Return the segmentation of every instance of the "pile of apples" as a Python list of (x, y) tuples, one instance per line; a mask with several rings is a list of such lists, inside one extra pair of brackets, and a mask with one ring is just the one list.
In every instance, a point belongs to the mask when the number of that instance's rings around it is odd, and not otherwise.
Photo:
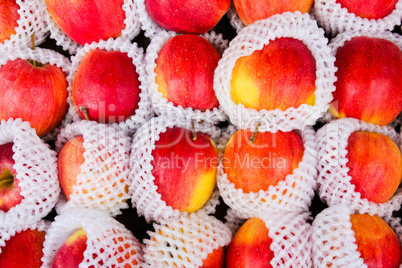
[[(335, 66), (318, 66), (314, 54), (302, 41), (290, 36), (275, 37), (250, 55), (238, 58), (231, 74), (230, 95), (233, 105), (262, 113), (274, 110), (285, 113), (300, 107), (314, 106), (316, 99), (317, 68), (334, 68), (334, 83), (327, 90), (333, 97), (314, 125), (299, 129), (267, 131), (262, 128), (243, 129), (232, 122), (230, 116), (208, 117), (215, 112), (226, 112), (216, 88), (216, 70), (223, 56), (221, 51), (206, 37), (217, 36), (225, 49), (245, 29), (259, 22), (283, 15), (306, 16), (315, 23), (314, 5), (323, 4), (324, 0), (232, 0), (89, 0), (30, 0), (45, 10), (47, 18), (66, 36), (63, 41), (50, 30), (44, 42), (36, 40), (30, 26), (23, 26), (31, 40), (12, 39), (22, 19), (21, 0), (6, 0), (0, 2), (0, 135), (8, 123), (17, 120), (27, 122), (40, 139), (57, 157), (55, 164), (60, 195), (43, 219), (29, 218), (23, 223), (14, 221), (0, 222), (0, 267), (78, 267), (89, 263), (94, 267), (340, 267), (345, 251), (324, 227), (329, 208), (334, 232), (348, 226), (345, 236), (354, 246), (350, 250), (357, 258), (352, 267), (399, 267), (402, 263), (402, 226), (400, 220), (402, 165), (400, 122), (398, 118), (402, 110), (402, 40), (400, 26), (389, 29), (366, 29), (340, 33), (336, 36), (326, 32)], [(0, 145), (0, 219), (22, 205), (21, 180), (38, 180), (26, 174), (18, 174), (14, 165), (24, 165), (25, 159), (15, 157), (13, 140)], [(335, 0), (337, 8), (371, 23), (389, 16), (402, 16), (402, 0), (354, 1)], [(278, 185), (285, 185), (295, 171), (306, 165), (314, 182), (306, 191), (314, 194), (303, 204), (285, 207), (278, 195), (287, 195), (292, 201), (294, 184), (276, 195), (271, 192)], [(112, 227), (105, 232), (128, 234), (112, 240), (109, 251), (94, 251), (93, 230), (79, 223), (97, 222), (92, 215), (99, 215)], [(250, 197), (244, 201), (245, 212), (239, 211), (219, 194), (229, 190), (217, 183), (218, 176), (226, 176), (232, 188)], [(74, 65), (77, 54), (64, 48), (72, 42), (78, 51), (107, 44), (141, 47), (136, 55), (116, 46), (111, 49), (92, 48)], [(134, 17), (143, 29), (133, 40), (126, 40), (122, 33)], [(159, 40), (158, 32), (174, 32), (157, 52), (147, 50), (149, 44)], [(262, 196), (262, 204), (275, 202), (274, 210), (251, 213), (254, 199)], [(349, 134), (336, 133), (345, 143), (332, 139), (333, 133), (351, 125), (363, 126)], [(58, 241), (58, 230), (72, 218), (77, 226), (59, 234), (63, 239)], [(313, 131), (313, 147), (307, 145), (303, 135), (307, 128)], [(334, 166), (328, 151), (346, 154)], [(146, 64), (150, 53), (158, 53), (153, 68)], [(346, 35), (339, 47), (330, 43)], [(302, 162), (308, 155), (317, 161)], [(49, 60), (46, 55), (57, 55), (57, 60)], [(139, 13), (128, 18), (129, 10)], [(185, 117), (175, 117), (179, 110)], [(326, 29), (318, 28), (323, 37)], [(157, 93), (149, 89), (156, 85)]]

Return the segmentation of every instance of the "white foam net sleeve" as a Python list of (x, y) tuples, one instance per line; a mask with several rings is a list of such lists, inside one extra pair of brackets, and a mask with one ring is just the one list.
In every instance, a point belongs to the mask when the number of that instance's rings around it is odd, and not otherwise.
[[(133, 205), (137, 210), (138, 214), (145, 217), (148, 222), (153, 221), (159, 222), (160, 220), (190, 214), (186, 212), (180, 212), (179, 210), (167, 205), (160, 195), (157, 191), (157, 187), (154, 183), (155, 178), (152, 174), (153, 167), (151, 163), (152, 159), (152, 152), (155, 148), (155, 143), (159, 138), (160, 133), (165, 132), (167, 128), (180, 127), (192, 130), (191, 124), (187, 124), (178, 118), (170, 116), (166, 117), (162, 116), (153, 118), (146, 124), (140, 127), (134, 135), (131, 149), (130, 162), (130, 171), (129, 175), (132, 182), (129, 188), (129, 191)], [(205, 215), (214, 213), (216, 207), (219, 203), (219, 194), (216, 188), (212, 195), (205, 205), (200, 210), (192, 212)], [(216, 127), (205, 122), (201, 124), (197, 123), (194, 124), (194, 131), (207, 134), (213, 139), (219, 137), (221, 131)]]
[(171, 267), (186, 268), (199, 267), (203, 265), (203, 260), (215, 249), (226, 246), (230, 243), (232, 236), (230, 229), (224, 224), (213, 216), (202, 216), (195, 214), (184, 215), (174, 219), (165, 220), (161, 220), (159, 224), (153, 223), (154, 231), (148, 231), (149, 239), (145, 239), (143, 248), (144, 254), (144, 259), (148, 267)]
[(116, 215), (121, 213), (120, 209), (128, 208), (127, 201), (130, 197), (127, 190), (131, 182), (128, 175), (129, 169), (130, 140), (122, 130), (115, 129), (111, 126), (104, 124), (99, 124), (93, 121), (81, 120), (68, 125), (61, 130), (56, 141), (56, 151), (59, 152), (64, 144), (75, 136), (82, 135), (84, 140), (83, 145), (85, 151), (83, 155), (85, 160), (80, 167), (81, 171), (77, 177), (77, 181), (70, 196), (70, 200), (63, 206), (59, 206), (60, 212), (73, 208), (89, 208), (96, 209), (110, 213), (112, 215)]
[(244, 193), (242, 189), (237, 189), (234, 183), (230, 182), (223, 168), (223, 160), (218, 167), (217, 184), (219, 189), (220, 195), (225, 203), (232, 209), (237, 211), (242, 218), (261, 217), (260, 215), (284, 212), (299, 212), (308, 211), (316, 188), (317, 166), (317, 158), (315, 136), (315, 131), (310, 127), (307, 128), (300, 132), (303, 142), (305, 151), (302, 160), (293, 171), (293, 173), (287, 175), (284, 181), (280, 181), (275, 185), (269, 186), (268, 190), (261, 190), (257, 192)]
[(167, 30), (157, 24), (149, 15), (147, 10), (146, 9), (145, 0), (136, 0), (137, 8), (139, 16), (139, 20), (141, 23), (141, 27), (144, 32), (144, 35), (149, 38), (152, 39), (159, 33), (163, 32), (167, 32)]
[(15, 162), (13, 167), (16, 171), (16, 179), (18, 179), (21, 190), (20, 194), (23, 198), (21, 202), (6, 212), (0, 210), (0, 226), (10, 226), (33, 223), (38, 221), (49, 213), (55, 205), (59, 197), (60, 191), (57, 170), (57, 159), (56, 152), (50, 149), (49, 145), (45, 143), (36, 135), (36, 131), (32, 128), (28, 122), (24, 122), (20, 119), (0, 120), (0, 144), (4, 144), (13, 142), (13, 158)]
[[(155, 71), (157, 58), (160, 51), (164, 44), (173, 37), (179, 34), (175, 33), (162, 31), (153, 37), (149, 45), (145, 56), (147, 76), (147, 85), (152, 102), (153, 108), (157, 115), (171, 113), (175, 116), (187, 121), (195, 120), (200, 121), (207, 121), (211, 123), (218, 123), (226, 120), (226, 116), (221, 106), (203, 111), (189, 107), (185, 108), (180, 105), (177, 106), (167, 100), (158, 89), (158, 85), (156, 82), (156, 75)], [(201, 36), (212, 44), (221, 56), (228, 45), (228, 41), (224, 39), (221, 34), (217, 34), (212, 31)]]
[(346, 148), (350, 134), (356, 131), (365, 131), (379, 133), (387, 136), (396, 142), (399, 148), (401, 145), (401, 138), (397, 132), (391, 127), (387, 126), (380, 126), (351, 118), (343, 118), (331, 122), (325, 125), (317, 131), (318, 167), (319, 174), (317, 179), (318, 189), (318, 193), (321, 199), (330, 206), (342, 204), (363, 214), (364, 213), (376, 214), (380, 216), (384, 216), (400, 209), (402, 202), (402, 189), (398, 188), (397, 192), (387, 202), (381, 203), (376, 203), (361, 197), (361, 194), (355, 191), (355, 187), (351, 182), (351, 178), (348, 174), (349, 169), (346, 165), (348, 161)]
[[(315, 124), (317, 120), (328, 110), (329, 104), (333, 98), (332, 93), (335, 89), (334, 85), (336, 69), (334, 65), (335, 59), (327, 45), (328, 41), (324, 34), (324, 30), (318, 27), (317, 22), (310, 18), (309, 14), (302, 14), (299, 12), (286, 12), (281, 14), (272, 16), (267, 19), (260, 20), (244, 27), (230, 43), (228, 49), (225, 50), (216, 70), (214, 80), (214, 88), (218, 99), (223, 109), (233, 124), (242, 129), (247, 128), (254, 129), (260, 121), (263, 127), (270, 131), (282, 130), (283, 131), (289, 131), (295, 129), (302, 129), (306, 126)], [(299, 40), (303, 42), (311, 52), (316, 61), (316, 78), (315, 105), (311, 105), (303, 104), (296, 108), (292, 106), (284, 111), (279, 109), (271, 110), (258, 110), (251, 108), (247, 108), (242, 104), (236, 104), (231, 98), (230, 91), (231, 87), (232, 71), (237, 60), (241, 57), (251, 55), (255, 50), (260, 50), (272, 40), (282, 37), (291, 37)]]
[(349, 12), (346, 8), (344, 8), (335, 0), (314, 0), (313, 12), (320, 26), (328, 33), (334, 36), (345, 31), (356, 30), (364, 32), (368, 30), (382, 31), (391, 30), (397, 25), (400, 25), (402, 16), (402, 0), (398, 1), (394, 10), (388, 15), (380, 19), (369, 19), (361, 17)]
[(122, 224), (106, 213), (96, 210), (90, 209), (76, 208), (56, 216), (49, 229), (45, 237), (44, 247), (43, 251), (44, 255), (42, 259), (43, 263), (42, 268), (52, 267), (53, 260), (57, 251), (68, 238), (75, 232), (81, 228), (85, 231), (87, 238), (87, 247), (84, 253), (84, 260), (79, 264), (79, 268), (90, 267), (141, 267), (143, 260), (141, 245), (140, 241)]
[[(121, 31), (121, 35), (114, 39), (120, 39), (131, 40), (140, 33), (141, 27), (136, 3), (134, 3), (134, 0), (124, 0), (124, 3), (122, 7), (125, 13), (126, 17), (124, 21), (126, 27)], [(46, 11), (44, 17), (50, 32), (50, 37), (55, 40), (57, 45), (61, 47), (72, 55), (76, 54), (77, 50), (81, 45), (77, 43), (64, 33), (56, 24), (51, 17), (46, 7)], [(43, 5), (47, 6), (46, 5), (43, 0)]]
[(141, 91), (139, 103), (134, 115), (119, 123), (113, 123), (113, 125), (122, 129), (130, 136), (134, 135), (135, 130), (152, 117), (152, 110), (151, 103), (146, 85), (145, 76), (146, 78), (144, 56), (143, 48), (139, 47), (136, 43), (132, 43), (128, 40), (110, 38), (106, 41), (102, 40), (98, 42), (94, 42), (90, 44), (87, 44), (77, 50), (77, 54), (72, 57), (71, 69), (67, 80), (69, 85), (68, 89), (69, 95), (69, 119), (72, 121), (82, 120), (75, 107), (72, 96), (72, 89), (74, 78), (82, 60), (89, 51), (96, 49), (100, 49), (108, 51), (118, 51), (126, 53), (131, 58), (134, 65), (139, 76), (140, 86), (139, 85)]
[(227, 13), (227, 16), (229, 20), (231, 26), (235, 29), (237, 33), (246, 26), (245, 25), (241, 20), (232, 1), (231, 5)]

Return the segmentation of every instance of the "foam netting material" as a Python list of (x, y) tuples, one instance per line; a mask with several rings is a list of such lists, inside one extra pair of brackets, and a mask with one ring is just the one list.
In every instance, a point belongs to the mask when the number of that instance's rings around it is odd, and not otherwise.
[(402, 17), (402, 0), (398, 1), (394, 10), (388, 15), (380, 19), (368, 19), (357, 16), (353, 13), (349, 13), (347, 9), (342, 7), (336, 0), (315, 0), (314, 3), (313, 12), (320, 26), (328, 33), (334, 36), (345, 31), (355, 30), (359, 30), (363, 32), (370, 30), (380, 31), (391, 30), (397, 25), (400, 25)]
[(152, 108), (146, 85), (145, 76), (146, 78), (144, 56), (143, 48), (138, 47), (137, 43), (132, 43), (128, 40), (110, 38), (106, 41), (102, 40), (98, 42), (94, 42), (90, 44), (87, 44), (77, 50), (77, 54), (72, 57), (71, 69), (67, 80), (69, 84), (68, 90), (69, 92), (69, 97), (68, 99), (70, 107), (68, 112), (70, 120), (75, 121), (82, 120), (78, 113), (73, 101), (72, 94), (72, 88), (75, 75), (82, 60), (88, 52), (97, 48), (108, 51), (118, 51), (126, 53), (131, 58), (134, 65), (139, 76), (140, 86), (141, 91), (140, 96), (140, 100), (138, 104), (139, 107), (136, 109), (135, 114), (123, 121), (118, 123), (113, 123), (113, 125), (124, 130), (127, 135), (132, 136), (136, 130), (144, 123), (148, 121), (152, 116)]
[[(315, 124), (317, 120), (328, 110), (329, 104), (333, 98), (332, 93), (335, 89), (334, 85), (336, 68), (334, 66), (335, 58), (331, 55), (327, 40), (324, 35), (324, 31), (317, 26), (317, 22), (311, 19), (309, 15), (298, 12), (286, 12), (281, 14), (272, 16), (268, 19), (260, 20), (243, 28), (230, 43), (228, 49), (225, 50), (221, 59), (215, 72), (214, 87), (217, 97), (223, 109), (233, 124), (240, 128), (249, 128), (253, 129), (261, 122), (260, 130), (265, 131), (275, 131), (277, 130), (288, 131), (295, 129), (302, 129), (306, 126)], [(271, 110), (262, 110), (258, 111), (252, 108), (247, 108), (242, 104), (235, 104), (231, 98), (230, 91), (233, 66), (240, 57), (251, 55), (254, 51), (262, 49), (264, 45), (268, 44), (270, 40), (282, 37), (290, 37), (301, 40), (309, 49), (313, 55), (316, 61), (316, 78), (315, 105), (311, 105), (303, 104), (296, 108), (292, 106), (284, 111), (279, 109)]]
[[(160, 133), (165, 132), (167, 128), (180, 127), (188, 129), (192, 129), (192, 125), (182, 121), (174, 116), (165, 116), (152, 118), (149, 122), (138, 129), (133, 138), (130, 160), (130, 171), (129, 175), (132, 182), (129, 189), (133, 206), (137, 209), (138, 214), (145, 217), (148, 222), (153, 221), (159, 221), (173, 217), (178, 217), (182, 215), (188, 215), (189, 213), (180, 211), (169, 206), (165, 202), (157, 191), (157, 187), (154, 183), (155, 178), (152, 174), (153, 167), (151, 163), (152, 159), (152, 152), (155, 148), (155, 143), (159, 138)], [(215, 209), (219, 202), (219, 193), (216, 188), (204, 206), (199, 210), (190, 214), (197, 214), (206, 215), (215, 213)], [(220, 129), (210, 124), (205, 123), (194, 123), (194, 131), (204, 133), (210, 136), (214, 142), (220, 137)]]
[(60, 189), (57, 171), (57, 157), (54, 151), (36, 135), (36, 131), (30, 127), (29, 122), (24, 122), (20, 119), (0, 120), (0, 144), (13, 143), (13, 158), (15, 162), (13, 167), (16, 171), (16, 179), (21, 190), (22, 201), (7, 212), (0, 211), (0, 226), (2, 227), (33, 223), (46, 216), (54, 207), (59, 197)]
[(43, 249), (44, 255), (42, 259), (43, 263), (42, 268), (52, 267), (54, 257), (57, 251), (66, 240), (76, 231), (82, 228), (85, 232), (87, 237), (87, 247), (84, 253), (84, 260), (77, 266), (81, 268), (88, 267), (140, 267), (143, 262), (141, 243), (125, 226), (107, 214), (98, 210), (77, 208), (66, 212), (56, 216), (49, 229), (46, 235)]
[(167, 32), (167, 30), (157, 24), (149, 15), (147, 10), (146, 9), (145, 0), (136, 0), (137, 7), (139, 16), (139, 20), (141, 23), (141, 27), (144, 32), (145, 36), (151, 39), (156, 35), (161, 32)]
[[(141, 28), (137, 6), (134, 0), (124, 0), (124, 3), (122, 7), (125, 13), (126, 17), (124, 21), (126, 27), (121, 31), (121, 35), (114, 39), (123, 39), (130, 40), (137, 36), (140, 32)], [(55, 40), (57, 45), (61, 47), (72, 55), (76, 54), (77, 50), (81, 45), (77, 43), (64, 33), (57, 25), (53, 20), (50, 15), (46, 7), (46, 10), (44, 16), (50, 32), (50, 37)], [(46, 3), (41, 3), (44, 5)]]
[(318, 189), (318, 193), (321, 199), (330, 206), (342, 204), (361, 213), (365, 213), (376, 214), (380, 216), (388, 215), (400, 209), (402, 202), (402, 188), (398, 188), (397, 192), (387, 202), (381, 203), (376, 203), (361, 197), (361, 194), (355, 191), (355, 186), (350, 182), (352, 177), (348, 175), (349, 168), (346, 165), (348, 161), (347, 156), (347, 145), (350, 134), (356, 131), (364, 131), (380, 133), (389, 137), (396, 142), (399, 148), (401, 145), (401, 137), (391, 126), (380, 126), (351, 118), (343, 118), (331, 122), (325, 125), (317, 131), (318, 168), (319, 174), (317, 179)]
[[(167, 100), (158, 89), (158, 85), (156, 82), (156, 75), (155, 71), (158, 55), (161, 49), (166, 42), (178, 34), (171, 32), (160, 32), (152, 38), (151, 42), (148, 47), (145, 57), (147, 76), (147, 85), (152, 102), (153, 108), (156, 114), (161, 115), (171, 112), (177, 117), (187, 121), (196, 120), (200, 121), (203, 120), (212, 123), (218, 123), (226, 120), (226, 116), (221, 106), (210, 110), (201, 111), (190, 107), (184, 108), (180, 105), (177, 106)], [(221, 34), (217, 34), (212, 31), (201, 36), (212, 44), (221, 56), (228, 45), (228, 41), (224, 39)]]
[(56, 151), (59, 152), (65, 143), (76, 136), (82, 135), (84, 140), (82, 145), (85, 149), (84, 155), (85, 162), (80, 166), (81, 171), (77, 177), (77, 181), (73, 188), (70, 198), (66, 203), (61, 199), (62, 203), (58, 205), (58, 209), (61, 213), (72, 208), (89, 208), (96, 209), (110, 213), (112, 215), (116, 215), (121, 213), (120, 209), (128, 208), (127, 200), (130, 198), (127, 189), (131, 182), (129, 176), (130, 140), (128, 136), (121, 130), (116, 129), (109, 125), (103, 124), (99, 124), (93, 121), (81, 120), (68, 125), (61, 130), (56, 141)]
[(226, 246), (230, 243), (232, 236), (230, 229), (224, 224), (213, 216), (205, 216), (194, 214), (184, 215), (174, 219), (165, 220), (161, 220), (159, 224), (153, 223), (154, 231), (148, 231), (149, 239), (144, 239), (144, 259), (148, 267), (156, 268), (169, 267), (184, 268), (201, 267), (205, 258), (217, 248)]
[[(299, 212), (308, 211), (316, 188), (317, 166), (317, 157), (315, 137), (315, 131), (310, 127), (300, 132), (296, 131), (302, 136), (305, 151), (302, 160), (292, 174), (288, 174), (285, 180), (278, 182), (278, 184), (269, 186), (268, 190), (261, 190), (257, 192), (244, 193), (242, 189), (237, 189), (234, 183), (230, 182), (223, 168), (223, 160), (218, 167), (217, 182), (221, 198), (228, 206), (242, 215), (242, 218), (259, 217), (265, 214), (279, 213), (284, 212)], [(228, 139), (221, 139), (220, 141), (223, 146), (227, 143)]]

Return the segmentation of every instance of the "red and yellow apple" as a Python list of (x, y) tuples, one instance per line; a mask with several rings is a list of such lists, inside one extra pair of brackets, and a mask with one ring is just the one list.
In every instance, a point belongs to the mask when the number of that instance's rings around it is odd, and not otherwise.
[(187, 0), (183, 1), (173, 0), (145, 0), (145, 6), (149, 15), (157, 24), (166, 29), (179, 33), (198, 34), (202, 34), (210, 30), (215, 27), (223, 16), (229, 9), (231, 1), (229, 0)]
[(16, 34), (16, 32), (15, 28), (19, 26), (17, 22), (20, 17), (20, 16), (17, 11), (20, 7), (19, 6), (16, 2), (16, 0), (2, 0), (4, 1), (0, 1), (0, 43), (4, 43), (4, 41), (10, 39), (11, 35)]
[(361, 197), (373, 202), (380, 203), (385, 202), (391, 198), (399, 186), (402, 176), (402, 157), (401, 152), (396, 143), (390, 138), (382, 134), (372, 132), (358, 131), (353, 133), (348, 137), (347, 153), (346, 157), (349, 161), (345, 164), (349, 169), (348, 174), (351, 178), (351, 182), (355, 187), (355, 191), (360, 193)]
[(62, 245), (57, 251), (53, 260), (52, 268), (78, 268), (80, 263), (84, 260), (84, 253), (87, 247), (87, 239), (86, 232), (81, 228), (72, 234)]
[(38, 136), (42, 136), (48, 133), (58, 126), (67, 112), (68, 105), (67, 100), (67, 87), (66, 74), (58, 67), (54, 65), (48, 64), (43, 65), (37, 62), (34, 64), (27, 60), (18, 59), (9, 61), (0, 68), (0, 90), (2, 94), (0, 100), (0, 120), (12, 118), (19, 118), (30, 123), (31, 127), (35, 129)]
[(214, 72), (221, 57), (217, 50), (205, 39), (200, 36), (187, 34), (173, 37), (166, 42), (161, 49), (156, 60), (156, 66), (155, 70), (158, 89), (168, 101), (172, 102), (176, 106), (180, 105), (185, 108), (191, 107), (195, 109), (204, 110), (215, 108), (219, 105), (213, 86)]
[(237, 104), (242, 104), (247, 108), (253, 108), (259, 110), (265, 109), (268, 110), (278, 109), (285, 110), (290, 107), (296, 108), (302, 104), (314, 105), (315, 101), (316, 62), (311, 52), (303, 42), (297, 39), (284, 37), (272, 40), (260, 50), (254, 51), (251, 55), (240, 57), (236, 62), (232, 72), (231, 88), (230, 92), (232, 100)]
[[(74, 104), (79, 114), (82, 118), (104, 123), (121, 122), (135, 114), (140, 98), (140, 87), (139, 75), (136, 70), (136, 66), (133, 63), (131, 58), (125, 53), (118, 51), (108, 51), (100, 49), (93, 49), (84, 56), (80, 64), (74, 77), (72, 88), (72, 95)], [(81, 107), (85, 108), (86, 114), (83, 113)]]
[[(223, 168), (229, 181), (234, 184), (236, 189), (242, 189), (244, 193), (255, 192), (262, 190), (268, 190), (269, 186), (274, 186), (280, 181), (284, 180), (288, 174), (292, 174), (293, 170), (297, 168), (304, 155), (304, 146), (301, 137), (295, 131), (287, 132), (279, 131), (275, 133), (267, 132), (256, 132), (256, 135), (250, 130), (239, 130), (233, 134), (228, 142), (225, 149), (223, 161)], [(255, 135), (255, 140), (252, 139), (253, 134)]]
[(342, 7), (347, 9), (349, 13), (353, 13), (357, 16), (364, 18), (371, 19), (380, 19), (385, 17), (391, 13), (395, 8), (398, 0), (373, 0), (369, 1), (351, 0), (336, 0)]
[(194, 212), (202, 208), (212, 194), (216, 183), (216, 177), (218, 161), (218, 151), (214, 143), (208, 135), (201, 133), (196, 133), (194, 141), (192, 131), (183, 128), (176, 127), (168, 129), (164, 132), (160, 134), (159, 140), (155, 142), (155, 148), (152, 152), (153, 159), (151, 163), (153, 167), (152, 174), (154, 177), (154, 183), (157, 187), (157, 192), (161, 195), (161, 199), (169, 206), (180, 211)]
[(337, 49), (335, 65), (338, 69), (336, 72), (337, 81), (335, 83), (336, 89), (333, 94), (334, 98), (329, 111), (336, 117), (340, 118), (347, 117), (351, 117), (376, 124), (385, 125), (393, 121), (399, 114), (402, 110), (402, 52), (394, 43), (385, 39), (362, 36), (353, 38)]
[(120, 36), (122, 31), (126, 26), (124, 22), (126, 15), (123, 9), (124, 0), (116, 0), (114, 1), (102, 0), (46, 0), (47, 9), (51, 17), (58, 27), (68, 36), (76, 42), (82, 45), (96, 41), (105, 40), (111, 37), (115, 38)]

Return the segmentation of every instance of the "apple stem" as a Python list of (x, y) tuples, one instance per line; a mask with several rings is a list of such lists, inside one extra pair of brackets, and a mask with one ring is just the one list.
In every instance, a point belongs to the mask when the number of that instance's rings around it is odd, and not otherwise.
[(193, 118), (191, 121), (192, 129), (192, 133), (193, 137), (192, 138), (194, 141), (197, 140), (197, 135), (195, 129), (194, 122)]
[(252, 135), (249, 140), (251, 143), (254, 143), (255, 140), (257, 135), (259, 126), (260, 126), (261, 122), (259, 122), (256, 127)]
[(88, 111), (86, 107), (85, 106), (81, 106), (80, 109), (80, 110), (83, 114), (85, 118), (85, 119), (89, 121)]
[[(31, 36), (31, 41), (32, 49), (35, 50), (35, 41), (34, 43), (35, 38), (35, 34), (34, 32)], [(35, 67), (36, 65), (36, 61), (34, 60), (33, 59), (32, 63)]]

